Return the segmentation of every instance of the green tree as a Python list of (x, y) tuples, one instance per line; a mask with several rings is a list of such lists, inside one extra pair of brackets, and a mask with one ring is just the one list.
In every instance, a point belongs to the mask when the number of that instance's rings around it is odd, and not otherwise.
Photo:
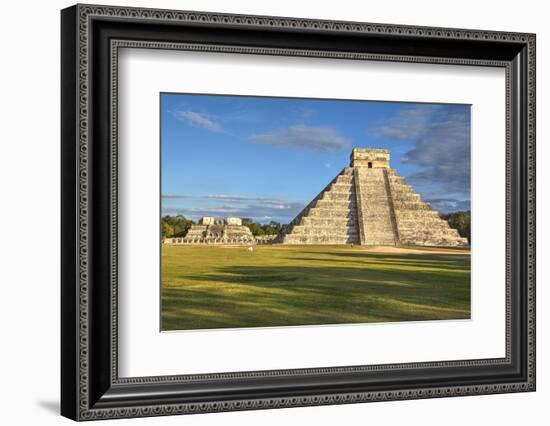
[(264, 231), (265, 234), (269, 235), (278, 234), (283, 226), (281, 224), (275, 221), (270, 221), (269, 223), (262, 225), (261, 226)]
[(256, 223), (251, 223), (247, 225), (254, 236), (264, 235), (265, 233), (260, 224)]
[(173, 235), (173, 227), (166, 221), (162, 217), (161, 224), (162, 236), (165, 237), (169, 237)]
[(248, 227), (254, 236), (269, 235), (274, 235), (279, 233), (283, 229), (283, 225), (278, 222), (274, 221), (270, 221), (269, 223), (265, 224), (261, 224), (253, 221), (249, 218), (242, 218), (242, 224)]
[(174, 216), (167, 215), (162, 217), (161, 218), (161, 224), (162, 236), (165, 237), (184, 236), (190, 228), (195, 222), (191, 220), (186, 218), (182, 215), (178, 215)]

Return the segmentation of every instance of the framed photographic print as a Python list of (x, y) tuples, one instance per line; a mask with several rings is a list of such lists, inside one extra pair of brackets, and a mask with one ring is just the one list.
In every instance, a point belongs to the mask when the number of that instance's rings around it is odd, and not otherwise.
[(530, 34), (86, 5), (76, 5), (61, 12), (62, 40), (62, 415), (75, 420), (84, 420), (530, 391), (535, 391), (535, 38)]

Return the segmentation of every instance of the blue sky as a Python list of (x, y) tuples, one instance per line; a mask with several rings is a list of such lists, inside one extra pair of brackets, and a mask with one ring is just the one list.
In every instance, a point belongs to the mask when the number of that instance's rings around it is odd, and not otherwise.
[(453, 105), (362, 101), (177, 94), (162, 93), (161, 100), (162, 214), (181, 214), (195, 220), (205, 215), (249, 217), (263, 223), (273, 220), (286, 224), (329, 183), (348, 163), (352, 147), (386, 148), (391, 150), (391, 165), (415, 187), (425, 200), (442, 213), (470, 209), (470, 106)]

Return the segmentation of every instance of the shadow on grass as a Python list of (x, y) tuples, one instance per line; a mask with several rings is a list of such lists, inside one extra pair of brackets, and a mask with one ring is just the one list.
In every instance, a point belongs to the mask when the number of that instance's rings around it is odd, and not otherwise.
[(421, 262), (444, 261), (461, 261), (468, 260), (471, 256), (468, 254), (458, 253), (424, 253), (422, 254), (406, 253), (401, 254), (397, 253), (376, 253), (365, 251), (349, 249), (350, 250), (320, 251), (300, 251), (301, 254), (323, 255), (329, 257), (335, 256), (339, 257), (361, 259), (394, 259), (400, 261), (416, 262), (423, 263)]
[(390, 267), (408, 265), (409, 268), (432, 269), (461, 270), (465, 270), (465, 261), (461, 259), (452, 260), (447, 258), (444, 260), (437, 261), (422, 259), (395, 259), (371, 257), (358, 258), (353, 260), (345, 259), (336, 259), (327, 256), (326, 258), (318, 257), (287, 257), (286, 259), (291, 262), (294, 261), (310, 261), (317, 262), (350, 264), (361, 266), (366, 266), (376, 264)]
[[(260, 266), (256, 265), (220, 266), (208, 273), (195, 274), (175, 273), (173, 277), (177, 284), (164, 286), (162, 290), (162, 329), (171, 330), (325, 324), (405, 321), (416, 320), (461, 319), (470, 318), (470, 284), (469, 261), (462, 260), (462, 266), (445, 258), (445, 262), (429, 262), (420, 266), (427, 269), (436, 268), (437, 272), (423, 271), (416, 265), (410, 265), (398, 259), (389, 262), (386, 256), (374, 256), (374, 262), (363, 267), (325, 266)], [(297, 261), (318, 261), (322, 258), (292, 258)], [(402, 260), (410, 259), (411, 255), (404, 255)], [(397, 264), (401, 268), (387, 268)], [(333, 263), (334, 259), (328, 258), (326, 262)], [(341, 253), (329, 253), (333, 256)]]

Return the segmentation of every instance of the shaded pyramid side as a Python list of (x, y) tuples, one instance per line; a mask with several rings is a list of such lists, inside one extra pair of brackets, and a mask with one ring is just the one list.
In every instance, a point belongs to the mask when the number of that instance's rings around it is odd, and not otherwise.
[(400, 244), (405, 245), (434, 246), (459, 247), (468, 245), (467, 239), (460, 236), (457, 230), (450, 227), (448, 223), (440, 217), (437, 211), (433, 210), (430, 204), (423, 201), (418, 193), (416, 193), (412, 186), (407, 183), (404, 178), (398, 175), (396, 170), (392, 169), (387, 169), (387, 176), (392, 205), (395, 219), (397, 238)]
[(279, 242), (286, 244), (350, 244), (359, 243), (359, 239), (357, 223), (357, 212), (353, 168), (345, 168), (306, 206), (286, 228), (284, 233), (279, 238)]

